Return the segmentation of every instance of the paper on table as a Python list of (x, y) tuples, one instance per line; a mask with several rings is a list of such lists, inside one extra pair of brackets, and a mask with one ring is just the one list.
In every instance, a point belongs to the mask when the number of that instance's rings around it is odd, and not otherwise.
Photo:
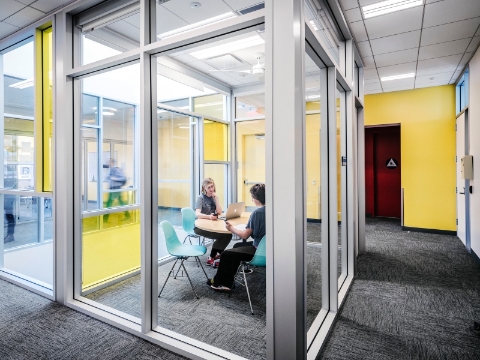
[(238, 224), (240, 225), (235, 225), (234, 228), (236, 228), (238, 230), (244, 230), (246, 229), (246, 225), (244, 224)]

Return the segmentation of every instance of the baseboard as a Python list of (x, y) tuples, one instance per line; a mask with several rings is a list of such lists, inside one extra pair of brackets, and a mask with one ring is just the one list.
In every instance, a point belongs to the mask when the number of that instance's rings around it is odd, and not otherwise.
[(403, 226), (400, 228), (404, 231), (409, 231), (427, 233), (438, 234), (443, 235), (447, 235), (456, 236), (458, 232), (454, 231), (442, 230), (435, 229), (421, 228), (409, 227)]
[(472, 250), (471, 248), (470, 253), (473, 258), (477, 263), (478, 264), (480, 265), (480, 259), (476, 253), (475, 253), (473, 249)]
[(317, 219), (307, 218), (307, 222), (314, 223), (321, 223), (321, 219)]

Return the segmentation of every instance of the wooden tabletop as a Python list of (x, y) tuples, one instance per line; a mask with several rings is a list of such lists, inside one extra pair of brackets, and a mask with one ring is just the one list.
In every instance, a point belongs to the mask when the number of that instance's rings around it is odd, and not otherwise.
[[(226, 229), (224, 220), (195, 219), (195, 226), (202, 230), (220, 233), (225, 233), (227, 234), (232, 233)], [(251, 212), (243, 212), (241, 217), (234, 218), (227, 221), (234, 226), (239, 225), (246, 225), (250, 216)], [(226, 214), (222, 214), (223, 216)]]

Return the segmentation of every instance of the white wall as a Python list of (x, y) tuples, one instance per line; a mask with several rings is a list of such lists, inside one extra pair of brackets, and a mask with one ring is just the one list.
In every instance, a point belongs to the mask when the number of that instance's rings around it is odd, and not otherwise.
[(469, 110), (470, 153), (474, 159), (474, 180), (470, 182), (473, 187), (473, 192), (470, 196), (471, 205), (470, 209), (471, 229), (471, 248), (480, 258), (480, 223), (479, 219), (480, 209), (480, 50), (477, 50), (469, 65), (469, 81), (470, 83)]

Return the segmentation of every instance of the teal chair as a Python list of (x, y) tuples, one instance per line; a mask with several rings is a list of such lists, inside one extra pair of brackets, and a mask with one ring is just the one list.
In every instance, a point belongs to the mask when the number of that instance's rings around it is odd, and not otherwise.
[(192, 244), (191, 239), (192, 238), (198, 238), (198, 245), (202, 244), (201, 243), (201, 239), (199, 235), (195, 234), (194, 230), (196, 216), (194, 210), (191, 208), (187, 207), (181, 209), (182, 217), (182, 223), (183, 229), (187, 234), (183, 242), (184, 244), (188, 237), (190, 244)]
[[(189, 281), (196, 298), (199, 298), (196, 292), (193, 284), (184, 265), (184, 261), (190, 257), (194, 257), (197, 262), (202, 269), (208, 281), (208, 277), (198, 257), (205, 254), (208, 249), (202, 245), (194, 245), (182, 244), (179, 240), (177, 235), (173, 227), (169, 221), (162, 221), (160, 224), (165, 236), (167, 250), (170, 255), (176, 257), (175, 261), (158, 295), (159, 298), (165, 286), (171, 275), (176, 279), (182, 267)], [(176, 273), (175, 272), (175, 267), (178, 261), (180, 259), (180, 264)]]
[[(235, 277), (235, 281), (246, 288), (252, 315), (254, 314), (250, 296), (246, 274), (253, 272), (249, 268), (250, 266), (259, 267), (266, 267), (266, 234), (260, 241), (253, 258), (249, 261), (242, 261), (238, 269)], [(243, 281), (242, 283), (241, 276), (239, 273), (243, 273)]]

